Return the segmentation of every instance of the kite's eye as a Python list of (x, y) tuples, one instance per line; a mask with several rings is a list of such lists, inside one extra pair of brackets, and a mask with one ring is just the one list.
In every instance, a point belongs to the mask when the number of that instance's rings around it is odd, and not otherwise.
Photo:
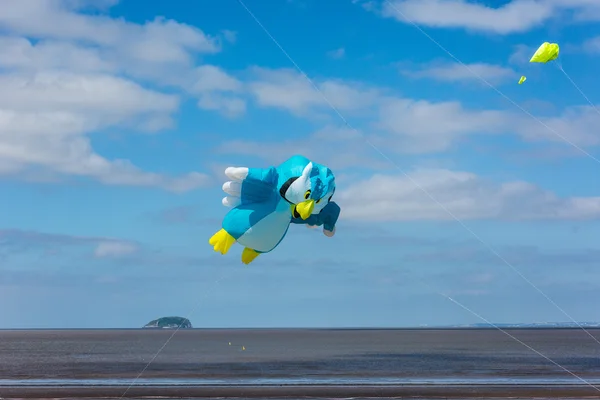
[(307, 190), (304, 195), (304, 199), (307, 200), (309, 199), (311, 192), (311, 190)]

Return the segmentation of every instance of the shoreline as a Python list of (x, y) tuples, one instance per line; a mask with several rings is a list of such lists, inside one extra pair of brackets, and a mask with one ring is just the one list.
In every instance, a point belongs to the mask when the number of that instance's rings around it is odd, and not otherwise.
[[(574, 377), (497, 331), (485, 330), (286, 330), (193, 330), (181, 330), (165, 348), (164, 343), (174, 333), (169, 330), (91, 331), (44, 331), (0, 332), (0, 393), (0, 397), (30, 399), (119, 399), (126, 393), (126, 398), (239, 398), (422, 398), (482, 399), (531, 398), (600, 398), (600, 390)], [(513, 333), (516, 337), (592, 384), (600, 387), (600, 348), (580, 330), (525, 330)]]
[[(497, 327), (491, 326), (434, 326), (378, 327), (265, 327), (208, 327), (176, 328), (149, 328), (141, 327), (125, 328), (121, 327), (111, 328), (0, 328), (0, 332), (4, 332), (8, 333), (13, 332), (19, 333), (28, 332), (87, 332), (96, 333), (100, 331), (112, 332), (125, 331), (163, 332), (170, 333), (176, 331), (180, 332), (197, 331), (215, 332), (216, 331), (229, 331), (233, 332), (237, 331), (260, 332), (295, 332), (312, 331), (316, 332), (339, 331), (355, 332), (366, 331), (378, 332), (383, 331), (449, 331), (458, 330), (471, 331), (485, 330), (498, 331), (499, 329), (512, 331), (535, 330), (569, 330), (580, 331), (583, 329), (576, 325), (572, 326), (564, 325), (551, 326), (551, 325), (530, 326), (526, 325), (522, 326), (515, 325), (503, 326), (498, 323)], [(584, 325), (583, 328), (589, 331), (600, 331), (600, 325)]]
[(231, 397), (248, 398), (316, 397), (329, 398), (367, 397), (380, 398), (384, 397), (443, 398), (490, 398), (499, 398), (514, 397), (556, 399), (568, 397), (574, 398), (595, 397), (600, 396), (600, 390), (587, 385), (554, 385), (550, 386), (530, 385), (471, 385), (466, 385), (289, 385), (241, 385), (231, 386), (227, 385), (185, 386), (130, 386), (120, 386), (98, 387), (89, 386), (69, 387), (60, 386), (30, 387), (0, 387), (0, 397), (30, 399), (69, 398), (126, 398), (143, 397), (186, 398)]
[(495, 376), (479, 377), (471, 377), (463, 375), (438, 377), (434, 376), (424, 377), (412, 377), (408, 378), (358, 375), (349, 375), (310, 377), (291, 376), (242, 378), (223, 375), (219, 377), (197, 377), (191, 378), (135, 376), (127, 377), (112, 377), (81, 379), (48, 378), (42, 379), (31, 378), (13, 379), (0, 378), (0, 388), (7, 387), (123, 387), (131, 385), (153, 387), (235, 387), (240, 386), (255, 387), (288, 386), (434, 386), (438, 387), (455, 386), (512, 386), (545, 387), (600, 386), (600, 379), (597, 375), (591, 376), (578, 375), (581, 379), (561, 376), (511, 376), (499, 377)]

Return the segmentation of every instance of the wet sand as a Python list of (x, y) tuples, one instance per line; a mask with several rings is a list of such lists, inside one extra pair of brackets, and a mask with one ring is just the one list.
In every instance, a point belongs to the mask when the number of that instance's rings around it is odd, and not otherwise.
[(0, 392), (5, 399), (12, 398), (41, 399), (59, 398), (98, 399), (157, 397), (182, 399), (227, 397), (232, 398), (338, 398), (361, 397), (376, 398), (405, 397), (429, 399), (438, 398), (471, 399), (526, 398), (535, 399), (600, 398), (600, 392), (594, 388), (581, 386), (545, 387), (523, 385), (515, 386), (475, 385), (452, 385), (439, 387), (406, 385), (374, 386), (363, 385), (359, 386), (331, 386), (294, 385), (290, 386), (243, 386), (171, 387), (146, 387), (134, 386), (125, 393), (126, 387), (81, 387), (59, 388), (55, 387), (41, 388), (0, 388)]
[[(195, 329), (179, 331), (148, 366), (150, 361), (174, 332), (167, 330), (0, 331), (0, 397), (37, 398), (119, 398), (131, 382), (146, 368), (126, 397), (159, 396), (175, 398), (230, 397), (384, 397), (403, 396), (429, 398), (435, 397), (470, 398), (565, 398), (600, 397), (600, 391), (581, 382), (563, 370), (497, 330), (351, 330), (278, 329), (257, 330)], [(600, 346), (580, 329), (518, 329), (509, 332), (516, 337), (584, 379), (600, 381)], [(455, 383), (415, 384), (409, 380), (435, 380), (452, 379)], [(275, 384), (247, 384), (252, 380), (280, 380)], [(164, 383), (169, 380), (186, 378), (194, 380), (184, 384)], [(539, 384), (539, 379), (561, 381), (561, 385)], [(81, 383), (82, 379), (105, 380), (101, 387), (89, 382)], [(385, 385), (372, 384), (385, 379), (394, 381)], [(600, 339), (600, 329), (588, 331)], [(335, 381), (345, 380), (345, 385), (334, 385)], [(220, 384), (211, 383), (209, 379), (220, 379)], [(105, 381), (119, 379), (118, 385)], [(49, 378), (55, 381), (42, 387)]]

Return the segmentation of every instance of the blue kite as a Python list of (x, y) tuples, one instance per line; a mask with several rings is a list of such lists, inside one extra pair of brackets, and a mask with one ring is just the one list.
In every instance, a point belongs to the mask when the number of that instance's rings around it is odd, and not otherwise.
[(260, 253), (267, 253), (276, 248), (286, 235), (290, 224), (305, 224), (311, 227), (323, 226), (323, 233), (330, 238), (335, 234), (336, 225), (340, 212), (340, 207), (331, 200), (336, 190), (334, 173), (327, 167), (313, 162), (303, 156), (295, 155), (277, 167), (262, 168), (228, 167), (224, 172), (230, 180), (223, 185), (223, 191), (229, 195), (223, 198), (223, 205), (233, 208), (224, 216), (221, 229), (210, 238), (209, 242), (217, 253), (226, 254), (234, 243), (238, 242), (245, 247), (242, 253), (242, 262), (249, 265)]

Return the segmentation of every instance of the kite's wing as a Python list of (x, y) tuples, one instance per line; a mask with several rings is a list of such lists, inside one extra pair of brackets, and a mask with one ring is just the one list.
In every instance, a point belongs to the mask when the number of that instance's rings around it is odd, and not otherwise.
[(224, 183), (222, 190), (229, 195), (222, 200), (223, 205), (230, 207), (236, 207), (242, 204), (260, 203), (269, 200), (273, 195), (277, 182), (277, 170), (273, 167), (264, 169), (258, 168), (234, 167), (229, 167), (225, 170), (225, 174), (232, 180)]
[(532, 57), (531, 56), (530, 62), (545, 63), (554, 60), (558, 57), (559, 53), (559, 44), (555, 43), (544, 42), (536, 51)]

